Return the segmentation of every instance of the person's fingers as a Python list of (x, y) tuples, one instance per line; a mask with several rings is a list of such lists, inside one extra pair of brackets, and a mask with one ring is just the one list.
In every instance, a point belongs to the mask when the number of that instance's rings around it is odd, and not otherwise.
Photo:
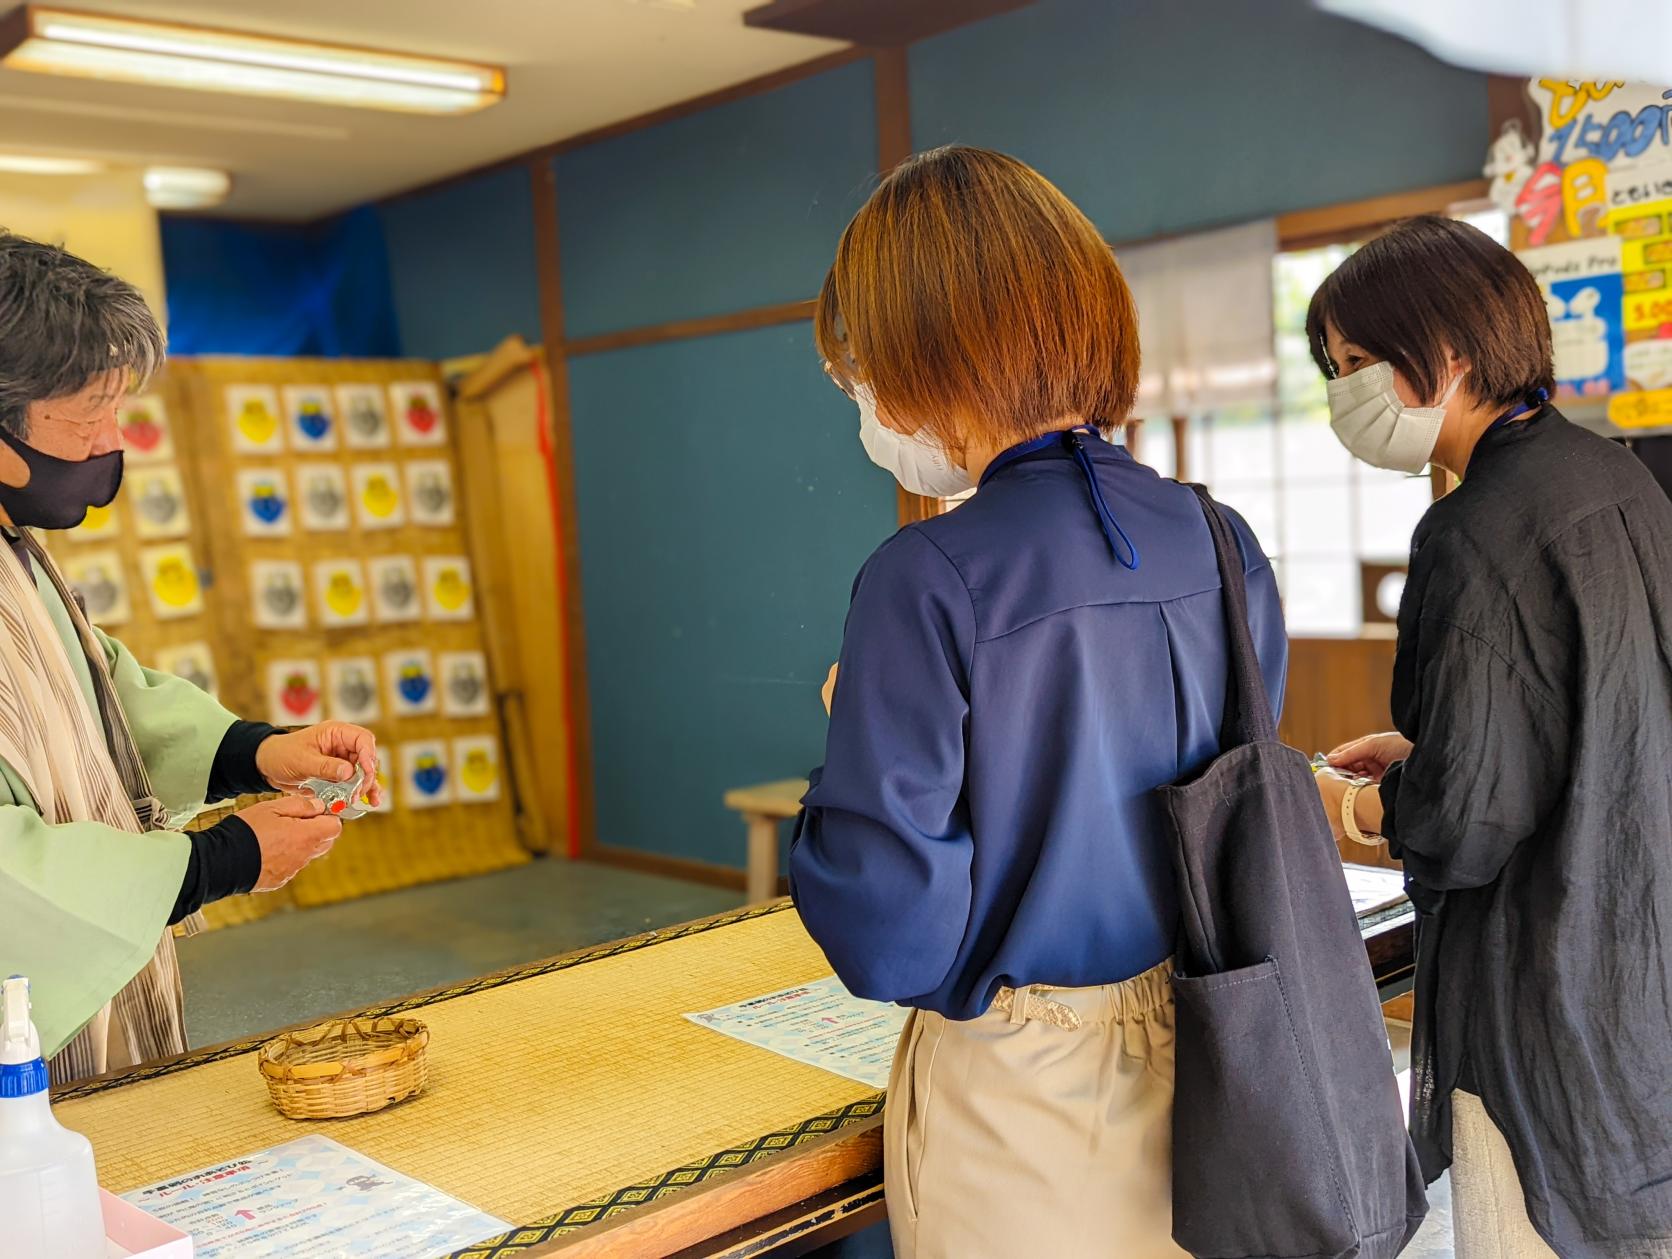
[(1333, 763), (1339, 758), (1346, 758), (1362, 755), (1368, 748), (1374, 744), (1378, 736), (1372, 735), (1356, 738), (1340, 745), (1326, 754), (1326, 758)]
[(299, 783), (310, 778), (318, 778), (333, 782), (345, 781), (353, 776), (353, 767), (350, 762), (339, 757), (313, 751), (305, 751), (294, 756), (286, 767), (289, 772), (288, 777), (292, 783)]
[(341, 835), (343, 824), (339, 818), (327, 815), (301, 822), (302, 832), (307, 841), (314, 845), (333, 843)]
[(264, 807), (277, 817), (299, 819), (310, 819), (319, 817), (324, 813), (325, 805), (315, 797), (311, 796), (289, 796), (267, 803)]
[(1367, 768), (1379, 768), (1386, 764), (1386, 758), (1375, 749), (1350, 749), (1342, 753), (1328, 755), (1326, 759), (1332, 767), (1360, 770)]
[(361, 770), (368, 781), (375, 779), (378, 760), (375, 736), (369, 731), (359, 727), (352, 727), (353, 734), (352, 759)]

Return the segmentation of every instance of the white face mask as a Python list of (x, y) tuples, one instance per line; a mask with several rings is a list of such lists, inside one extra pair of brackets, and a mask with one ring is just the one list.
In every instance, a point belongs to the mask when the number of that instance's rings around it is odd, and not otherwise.
[(1374, 467), (1419, 474), (1430, 461), (1445, 415), (1445, 407), (1461, 383), (1462, 375), (1455, 377), (1435, 407), (1406, 407), (1395, 391), (1392, 365), (1385, 361), (1366, 366), (1346, 377), (1328, 380), (1326, 386), (1333, 432), (1350, 453)]
[(948, 453), (925, 434), (905, 436), (883, 425), (877, 417), (875, 399), (869, 387), (859, 386), (854, 392), (860, 413), (860, 440), (872, 462), (893, 475), (900, 485), (909, 492), (931, 498), (949, 498), (968, 491), (974, 484), (967, 471), (956, 463)]

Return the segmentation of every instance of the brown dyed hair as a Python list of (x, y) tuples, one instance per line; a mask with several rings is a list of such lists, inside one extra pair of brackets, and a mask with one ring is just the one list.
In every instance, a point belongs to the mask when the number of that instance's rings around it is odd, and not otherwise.
[(1326, 376), (1338, 374), (1325, 346), (1325, 324), (1332, 324), (1342, 337), (1393, 366), (1426, 404), (1441, 395), (1449, 372), (1448, 350), (1470, 365), (1461, 389), (1479, 402), (1507, 406), (1530, 400), (1538, 389), (1555, 392), (1550, 322), (1540, 287), (1517, 257), (1474, 226), (1437, 215), (1426, 215), (1399, 222), (1352, 254), (1322, 283), (1311, 299), (1305, 326), (1313, 357)]
[(1032, 437), (1067, 415), (1106, 427), (1125, 419), (1134, 402), (1140, 357), (1134, 302), (1110, 248), (1087, 217), (1042, 175), (1015, 158), (980, 149), (952, 145), (912, 157), (889, 174), (846, 228), (817, 303), (814, 337), (834, 376), (843, 387), (869, 386), (882, 412), (915, 425), (956, 454), (973, 435), (1005, 446)]

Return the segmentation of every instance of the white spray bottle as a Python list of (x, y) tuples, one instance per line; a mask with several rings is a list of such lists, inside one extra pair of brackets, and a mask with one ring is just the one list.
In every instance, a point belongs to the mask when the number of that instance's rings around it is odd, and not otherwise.
[(48, 1071), (40, 1052), (39, 1036), (31, 1021), (27, 979), (12, 977), (0, 988), (0, 1254), (9, 1259), (105, 1259), (107, 1248), (92, 1148), (86, 1138), (62, 1127), (51, 1113), (48, 1096)]

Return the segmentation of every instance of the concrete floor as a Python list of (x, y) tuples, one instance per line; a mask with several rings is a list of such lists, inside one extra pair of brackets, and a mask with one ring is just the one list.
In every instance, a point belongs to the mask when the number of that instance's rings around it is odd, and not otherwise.
[[(740, 899), (737, 893), (601, 866), (549, 859), (498, 874), (400, 892), (212, 932), (180, 943), (180, 960), (188, 995), (188, 1030), (193, 1045), (213, 1044), (374, 1004), (382, 1000), (735, 908)], [(1431, 1214), (1405, 1255), (1409, 1259), (1453, 1259), (1449, 1183), (1443, 1179), (1430, 1190)], [(892, 1252), (885, 1228), (868, 1231), (827, 1252), (823, 1259), (888, 1259)], [(1389, 1025), (1398, 1068), (1408, 1064), (1408, 1033), (1398, 1025)]]

